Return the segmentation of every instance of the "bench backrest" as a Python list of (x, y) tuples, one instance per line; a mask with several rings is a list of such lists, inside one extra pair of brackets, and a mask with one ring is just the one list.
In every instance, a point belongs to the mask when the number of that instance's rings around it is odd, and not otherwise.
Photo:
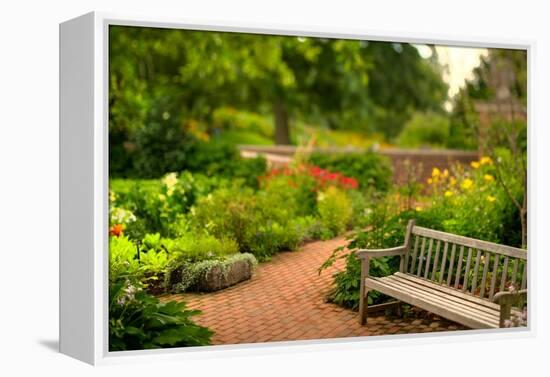
[(492, 299), (497, 292), (504, 291), (509, 284), (513, 284), (519, 289), (525, 289), (527, 282), (527, 250), (512, 247), (415, 226), (412, 219), (407, 228), (405, 242), (408, 247), (400, 267), (401, 272), (410, 274), (461, 290), (482, 298)]

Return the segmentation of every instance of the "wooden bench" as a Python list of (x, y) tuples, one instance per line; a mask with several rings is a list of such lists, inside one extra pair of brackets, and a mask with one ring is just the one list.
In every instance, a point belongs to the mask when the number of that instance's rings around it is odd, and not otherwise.
[[(361, 274), (359, 320), (362, 325), (367, 321), (367, 293), (371, 290), (375, 290), (403, 302), (423, 309), (471, 328), (495, 328), (504, 327), (505, 320), (509, 319), (515, 307), (527, 301), (527, 250), (474, 239), (416, 226), (414, 220), (410, 220), (407, 226), (404, 245), (388, 249), (368, 250), (358, 250), (357, 255), (361, 260)], [(400, 256), (400, 266), (399, 271), (390, 276), (380, 277), (369, 276), (369, 259), (384, 256)], [(519, 287), (515, 292), (511, 292), (506, 288), (511, 284)]]

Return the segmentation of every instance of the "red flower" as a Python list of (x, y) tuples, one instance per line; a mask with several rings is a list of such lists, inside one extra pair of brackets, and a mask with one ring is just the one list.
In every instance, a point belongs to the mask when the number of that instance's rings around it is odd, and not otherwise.
[(120, 237), (123, 233), (123, 224), (116, 224), (112, 226), (109, 231), (109, 234), (113, 236)]

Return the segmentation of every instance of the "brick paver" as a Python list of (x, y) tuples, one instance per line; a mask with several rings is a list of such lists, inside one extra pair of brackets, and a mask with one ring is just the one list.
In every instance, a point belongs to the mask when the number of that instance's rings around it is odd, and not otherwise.
[(331, 240), (314, 242), (305, 245), (299, 251), (278, 253), (270, 262), (260, 264), (251, 280), (214, 293), (168, 295), (164, 299), (185, 300), (190, 308), (202, 310), (201, 314), (195, 317), (196, 322), (211, 329), (215, 332), (213, 344), (228, 344), (296, 340), (336, 338), (389, 334), (419, 333), (465, 329), (461, 325), (424, 313), (418, 318), (399, 318), (387, 317), (382, 314), (370, 315), (366, 326), (359, 326), (356, 312), (325, 302), (325, 298), (332, 285), (332, 274), (343, 266), (343, 260), (319, 275), (317, 270), (335, 248), (346, 243), (344, 237)]

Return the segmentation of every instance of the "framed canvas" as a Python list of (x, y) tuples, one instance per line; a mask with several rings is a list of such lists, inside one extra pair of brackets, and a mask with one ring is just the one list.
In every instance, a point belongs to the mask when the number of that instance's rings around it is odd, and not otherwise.
[(178, 20), (133, 17), (93, 12), (60, 24), (60, 352), (92, 364), (154, 358), (175, 358), (247, 353), (290, 352), (295, 348), (371, 347), (375, 344), (518, 336), (532, 331), (531, 293), (533, 251), (528, 255), (529, 209), (528, 141), (531, 135), (529, 96), (531, 41), (464, 40), (442, 36), (305, 28), (295, 29), (273, 25), (193, 24)]

